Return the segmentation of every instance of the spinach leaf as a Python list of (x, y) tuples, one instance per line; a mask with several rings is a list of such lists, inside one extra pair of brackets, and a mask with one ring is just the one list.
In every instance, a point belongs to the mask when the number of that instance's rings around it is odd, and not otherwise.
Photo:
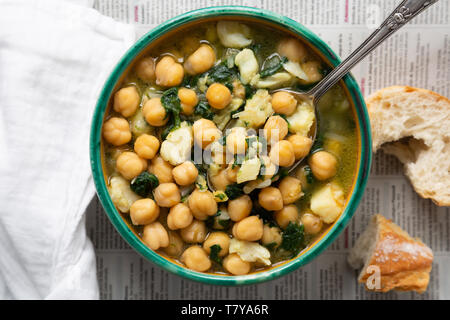
[(157, 177), (155, 175), (145, 171), (139, 175), (132, 181), (130, 186), (131, 190), (137, 194), (142, 197), (147, 197), (153, 189), (157, 187), (159, 185), (159, 181)]
[(228, 197), (231, 200), (235, 199), (242, 195), (243, 193), (242, 187), (239, 185), (235, 183), (236, 184), (231, 184), (227, 186), (226, 185), (225, 193)]
[(312, 184), (314, 181), (314, 176), (313, 176), (311, 168), (310, 168), (307, 164), (304, 168), (305, 173), (307, 182), (308, 184)]
[(200, 101), (195, 108), (194, 113), (196, 115), (198, 115), (206, 119), (212, 120), (215, 114), (212, 110), (208, 103), (205, 101)]
[(285, 57), (279, 58), (279, 56), (275, 55), (274, 57), (270, 58), (269, 57), (266, 61), (264, 65), (264, 69), (261, 70), (260, 74), (261, 78), (264, 78), (274, 74), (280, 70), (282, 68), (283, 64), (287, 62), (289, 60)]
[(249, 99), (255, 94), (256, 90), (256, 89), (251, 86), (250, 84), (246, 84), (245, 86), (244, 84), (245, 92), (245, 99)]
[(272, 242), (264, 245), (269, 251), (273, 251), (276, 248), (277, 244), (276, 242)]
[(192, 88), (196, 88), (197, 87), (198, 79), (199, 79), (201, 75), (197, 75), (193, 76), (189, 75), (186, 75), (183, 79), (181, 86), (182, 87)]
[(257, 202), (255, 202), (252, 208), (252, 213), (253, 215), (257, 215), (265, 222), (263, 223), (268, 223), (270, 227), (274, 226), (278, 226), (274, 218), (273, 212), (271, 212), (265, 209)]
[(166, 117), (170, 115), (170, 120), (166, 127), (163, 131), (162, 138), (165, 139), (169, 133), (171, 131), (179, 127), (181, 120), (180, 121), (181, 104), (180, 100), (178, 96), (178, 87), (174, 87), (169, 89), (164, 92), (161, 98), (161, 103), (164, 108), (166, 112)]
[(211, 260), (219, 264), (222, 264), (222, 260), (219, 256), (219, 253), (221, 250), (222, 249), (220, 245), (216, 244), (211, 246), (210, 247), (210, 255), (209, 255)]
[(305, 246), (304, 226), (298, 224), (291, 221), (283, 232), (282, 236), (282, 240), (281, 247), (285, 250), (291, 253), (291, 257), (295, 257)]
[(230, 227), (231, 221), (230, 219), (229, 219), (219, 219), (218, 223), (225, 229), (228, 229), (229, 225)]
[(208, 80), (212, 80), (214, 82), (222, 82), (220, 83), (229, 82), (233, 77), (237, 76), (237, 70), (234, 68), (228, 68), (225, 64), (221, 63), (208, 71)]

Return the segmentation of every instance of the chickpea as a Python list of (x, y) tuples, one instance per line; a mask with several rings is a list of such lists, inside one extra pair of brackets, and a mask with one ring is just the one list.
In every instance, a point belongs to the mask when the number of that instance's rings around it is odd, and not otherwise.
[(131, 180), (137, 176), (143, 171), (147, 168), (147, 161), (139, 157), (136, 153), (132, 152), (123, 152), (118, 156), (116, 163), (116, 168), (119, 173), (127, 180)]
[(201, 44), (199, 48), (189, 56), (184, 64), (184, 67), (187, 73), (191, 75), (194, 75), (206, 72), (208, 70), (213, 66), (216, 60), (216, 56), (214, 51), (212, 47), (206, 44)]
[(234, 253), (233, 253), (229, 255), (223, 260), (223, 266), (225, 270), (234, 275), (244, 275), (249, 273), (251, 268), (251, 263), (246, 261), (242, 260), (238, 254)]
[(283, 139), (287, 135), (288, 131), (288, 123), (282, 117), (278, 116), (271, 116), (269, 118), (264, 126), (264, 134), (269, 144), (273, 144)]
[(326, 151), (319, 151), (313, 154), (312, 154), (308, 161), (312, 172), (315, 178), (321, 181), (326, 180), (336, 175), (337, 171), (337, 158), (330, 153)]
[(247, 132), (245, 128), (241, 127), (234, 127), (236, 128), (232, 128), (226, 137), (226, 147), (228, 152), (232, 154), (245, 154), (245, 152), (247, 148), (247, 141), (246, 143)]
[(203, 249), (208, 253), (206, 254), (210, 254), (211, 250), (211, 246), (216, 245), (220, 245), (221, 249), (218, 254), (218, 256), (222, 257), (228, 254), (230, 239), (228, 234), (224, 232), (213, 232), (209, 234), (207, 238), (203, 244)]
[(153, 82), (155, 79), (155, 62), (153, 58), (151, 57), (145, 57), (138, 61), (137, 65), (136, 63), (135, 69), (137, 76), (142, 80), (147, 83)]
[(142, 134), (135, 140), (134, 147), (135, 152), (142, 158), (145, 159), (153, 159), (158, 151), (160, 146), (160, 143), (158, 139), (154, 136), (146, 134)]
[(125, 119), (117, 117), (112, 117), (105, 122), (103, 126), (103, 135), (106, 141), (111, 144), (115, 146), (119, 146), (128, 143), (132, 137), (128, 121)]
[(224, 85), (219, 83), (214, 83), (207, 89), (206, 96), (208, 102), (213, 108), (218, 109), (223, 109), (230, 103), (232, 98), (230, 90)]
[(200, 119), (195, 121), (192, 127), (194, 139), (196, 143), (204, 149), (211, 143), (217, 140), (221, 137), (222, 133), (211, 120), (204, 119)]
[(192, 162), (188, 161), (185, 162), (177, 166), (172, 170), (172, 174), (174, 178), (176, 183), (181, 186), (186, 186), (191, 184), (195, 182), (198, 175), (198, 170)]
[(231, 184), (231, 181), (228, 180), (228, 175), (226, 170), (221, 170), (216, 174), (214, 175), (210, 174), (209, 177), (211, 183), (217, 191), (225, 191), (226, 187)]
[(143, 107), (142, 112), (145, 119), (150, 125), (159, 127), (164, 125), (168, 122), (169, 118), (164, 107), (162, 105), (160, 98), (152, 98), (146, 102)]
[(139, 106), (140, 100), (140, 96), (135, 86), (131, 86), (129, 87), (123, 88), (117, 91), (114, 96), (114, 101), (113, 108), (115, 112), (121, 113), (125, 117), (129, 117), (135, 113)]
[(145, 226), (144, 226), (142, 239), (145, 244), (153, 250), (157, 250), (161, 248), (167, 247), (169, 244), (169, 238), (168, 234), (166, 230), (160, 222), (154, 222)]
[(180, 100), (181, 104), (182, 113), (188, 116), (193, 114), (194, 112), (194, 108), (198, 103), (198, 98), (196, 93), (194, 90), (186, 88), (180, 88), (178, 91), (178, 96)]
[(234, 169), (232, 164), (231, 164), (229, 165), (228, 166), (226, 170), (225, 170), (227, 174), (227, 178), (230, 182), (235, 183), (237, 182), (237, 174), (240, 168), (239, 166), (235, 166)]
[(307, 51), (305, 47), (299, 40), (292, 38), (284, 38), (278, 45), (277, 52), (282, 56), (283, 56), (287, 57), (290, 61), (297, 62), (301, 62), (305, 60), (307, 56)]
[(297, 101), (293, 95), (287, 92), (283, 91), (279, 91), (273, 94), (271, 102), (273, 109), (276, 113), (283, 114), (287, 116), (291, 115), (295, 112), (297, 104)]
[(174, 183), (161, 183), (158, 187), (154, 189), (154, 197), (157, 204), (161, 207), (172, 207), (179, 203), (181, 201), (181, 197), (180, 192), (178, 186)]
[(295, 157), (294, 150), (292, 143), (286, 140), (282, 140), (275, 143), (271, 148), (269, 155), (271, 161), (275, 164), (279, 166), (286, 167), (293, 165), (295, 161)]
[(206, 238), (207, 232), (206, 226), (204, 222), (194, 219), (190, 225), (180, 230), (180, 234), (183, 240), (188, 243), (200, 243), (204, 242), (205, 238)]
[(232, 233), (235, 238), (239, 240), (250, 241), (257, 241), (261, 239), (263, 234), (263, 221), (257, 216), (249, 216), (239, 221), (234, 224), (232, 229)]
[(188, 199), (188, 204), (195, 218), (201, 220), (207, 220), (208, 216), (212, 216), (217, 213), (218, 208), (214, 196), (209, 190), (203, 191), (196, 189), (190, 195)]
[(283, 200), (283, 204), (285, 205), (293, 203), (296, 201), (303, 195), (301, 187), (301, 183), (299, 179), (290, 176), (286, 176), (288, 177), (283, 178), (278, 187), (281, 193)]
[(295, 160), (298, 160), (307, 156), (308, 155), (311, 148), (313, 142), (310, 138), (297, 134), (293, 134), (287, 138), (287, 141), (291, 142), (294, 148), (294, 149)]
[(160, 156), (157, 156), (151, 160), (148, 171), (153, 174), (158, 178), (159, 183), (163, 183), (174, 182), (173, 177), (172, 170), (173, 172), (173, 167), (170, 163), (166, 161)]
[(263, 245), (269, 245), (273, 243), (275, 243), (275, 244), (274, 248), (278, 247), (281, 244), (282, 240), (281, 230), (277, 227), (273, 226), (272, 227), (267, 224), (265, 224), (263, 230), (263, 235), (261, 241)]
[(175, 257), (179, 257), (182, 252), (184, 244), (184, 242), (176, 231), (168, 231), (169, 239), (169, 244), (167, 247), (163, 248), (163, 251), (170, 256)]
[(321, 80), (323, 76), (320, 72), (321, 65), (320, 62), (316, 61), (309, 61), (307, 62), (302, 64), (301, 66), (308, 78), (308, 80), (301, 80), (302, 83), (306, 84), (315, 83)]
[(192, 222), (193, 220), (193, 216), (188, 206), (183, 203), (178, 203), (170, 209), (169, 213), (167, 217), (167, 224), (169, 229), (173, 230), (185, 228), (189, 226)]
[(318, 233), (322, 229), (323, 223), (321, 219), (317, 216), (311, 213), (307, 213), (303, 214), (300, 220), (304, 226), (304, 229), (306, 233), (311, 234), (313, 235)]
[(247, 195), (243, 195), (235, 199), (231, 200), (228, 201), (228, 213), (232, 221), (240, 221), (250, 215), (250, 214), (252, 207), (252, 202), (251, 198)]
[(297, 206), (296, 206), (292, 204), (290, 205), (284, 206), (282, 209), (275, 212), (274, 215), (275, 220), (280, 227), (284, 229), (288, 226), (289, 222), (296, 222), (298, 219), (299, 215)]
[(130, 210), (130, 216), (131, 220), (134, 225), (144, 225), (149, 224), (155, 221), (158, 217), (160, 212), (160, 208), (156, 204), (154, 200), (148, 198), (144, 199), (140, 199), (136, 201), (131, 205)]
[(195, 245), (186, 249), (183, 253), (180, 260), (190, 269), (195, 271), (202, 272), (206, 271), (211, 268), (211, 262), (208, 256), (204, 250), (200, 247)]
[(283, 201), (281, 193), (279, 189), (274, 187), (266, 187), (261, 190), (258, 196), (258, 201), (261, 206), (265, 209), (270, 211), (274, 211), (279, 210), (283, 208)]
[(155, 72), (156, 76), (156, 84), (166, 87), (171, 87), (179, 85), (182, 81), (184, 76), (184, 71), (183, 66), (175, 61), (173, 57), (169, 56), (165, 56), (157, 63)]

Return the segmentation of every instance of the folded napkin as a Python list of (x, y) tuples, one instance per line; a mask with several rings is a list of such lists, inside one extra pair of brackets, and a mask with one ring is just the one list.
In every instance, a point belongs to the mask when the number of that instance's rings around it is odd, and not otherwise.
[(57, 0), (0, 0), (0, 224), (0, 299), (98, 299), (98, 290), (93, 246), (87, 237), (85, 229), (84, 212), (94, 193), (89, 161), (89, 134), (91, 117), (100, 90), (113, 66), (134, 40), (135, 34), (133, 26), (120, 23), (103, 16), (93, 9), (70, 2)]

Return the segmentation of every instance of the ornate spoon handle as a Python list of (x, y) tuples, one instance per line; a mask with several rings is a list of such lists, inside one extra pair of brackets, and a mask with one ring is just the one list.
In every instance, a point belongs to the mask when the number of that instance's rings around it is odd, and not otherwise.
[(333, 70), (313, 88), (306, 94), (314, 97), (314, 102), (316, 102), (323, 94), (340, 80), (343, 76), (349, 72), (351, 68), (375, 49), (378, 45), (424, 10), (439, 0), (404, 0), (368, 38), (350, 55), (337, 67)]

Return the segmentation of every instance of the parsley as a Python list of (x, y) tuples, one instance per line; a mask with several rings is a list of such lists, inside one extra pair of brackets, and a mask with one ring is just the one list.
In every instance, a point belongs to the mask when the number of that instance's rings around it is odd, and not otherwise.
[(260, 73), (261, 78), (264, 78), (274, 74), (279, 71), (288, 60), (285, 56), (281, 58), (277, 55), (270, 57), (265, 61), (264, 66)]
[(211, 260), (219, 264), (222, 264), (222, 260), (219, 256), (219, 254), (221, 250), (222, 249), (220, 245), (216, 244), (211, 246), (210, 247), (210, 254), (209, 256)]
[(289, 224), (284, 231), (282, 235), (282, 240), (281, 247), (285, 250), (291, 253), (291, 256), (294, 257), (305, 247), (304, 226), (291, 222)]

